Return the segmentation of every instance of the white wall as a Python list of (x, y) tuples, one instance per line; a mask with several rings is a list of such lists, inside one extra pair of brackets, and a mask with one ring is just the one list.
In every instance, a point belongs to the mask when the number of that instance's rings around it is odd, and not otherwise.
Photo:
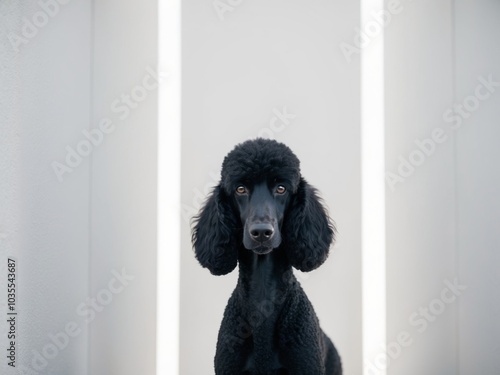
[[(3, 1), (0, 5), (0, 56), (1, 60), (0, 91), (0, 154), (0, 232), (1, 276), (6, 277), (6, 257), (15, 255), (18, 264), (17, 303), (17, 365), (33, 370), (32, 362), (36, 352), (52, 357), (45, 362), (38, 359), (40, 374), (87, 374), (87, 355), (88, 335), (86, 327), (76, 312), (77, 305), (86, 300), (88, 294), (89, 254), (89, 159), (85, 159), (72, 173), (65, 174), (63, 182), (59, 182), (51, 166), (52, 161), (64, 162), (67, 146), (73, 146), (82, 137), (81, 130), (88, 128), (91, 90), (89, 71), (91, 26), (91, 5), (84, 1), (74, 1), (61, 7), (58, 13), (44, 20), (42, 15), (32, 37), (16, 51), (7, 39), (10, 32), (21, 36), (24, 16), (29, 22), (41, 8), (36, 2)], [(77, 325), (79, 334), (69, 340), (66, 347), (55, 355), (49, 335), (60, 335), (71, 321)], [(5, 353), (6, 337), (5, 300), (2, 296), (1, 321), (2, 353)], [(1, 356), (0, 371), (3, 375), (20, 373), (6, 365), (5, 355)], [(3, 296), (5, 283), (1, 282)]]
[[(197, 211), (209, 188), (216, 184), (223, 158), (237, 143), (257, 136), (262, 128), (268, 128), (274, 109), (287, 111), (296, 115), (275, 138), (289, 145), (301, 159), (303, 175), (321, 191), (338, 226), (339, 240), (326, 264), (300, 279), (317, 312), (324, 330), (330, 335), (340, 352), (347, 374), (361, 373), (360, 207), (360, 149), (359, 58), (348, 64), (338, 46), (342, 41), (352, 39), (355, 26), (359, 25), (359, 5), (354, 2), (288, 1), (243, 1), (240, 6), (224, 14), (224, 20), (220, 19), (212, 6), (212, 2), (183, 1), (183, 56), (182, 201), (187, 217)], [(182, 239), (181, 308), (181, 374), (208, 374), (213, 372), (213, 357), (223, 310), (236, 283), (237, 270), (225, 277), (214, 277), (197, 263), (191, 248), (189, 222), (183, 220)]]
[[(410, 320), (410, 316), (439, 296), (446, 279), (451, 280), (456, 276), (455, 218), (454, 151), (452, 140), (438, 145), (435, 151), (402, 182), (387, 189), (387, 342), (394, 342), (402, 332), (407, 332), (412, 342), (411, 346), (403, 348), (402, 353), (389, 364), (388, 374), (415, 374), (420, 373), (455, 374), (456, 350), (456, 305), (449, 305), (439, 317), (426, 328), (416, 322), (422, 319), (419, 315)], [(451, 68), (453, 63), (452, 46), (452, 13), (451, 2), (420, 1), (403, 3), (403, 11), (395, 17), (386, 29), (385, 49), (386, 103), (386, 167), (388, 171), (396, 173), (401, 162), (399, 156), (407, 159), (418, 148), (415, 141), (429, 138), (435, 128), (442, 128), (449, 133), (441, 114), (452, 105), (453, 76)]]
[[(30, 369), (36, 352), (50, 351), (51, 338), (73, 321), (81, 331), (37, 373), (59, 374), (154, 374), (155, 329), (156, 157), (156, 89), (146, 90), (146, 98), (123, 119), (110, 109), (113, 102), (141, 86), (157, 62), (156, 2), (87, 2), (75, 0), (59, 6), (16, 52), (9, 41), (9, 32), (21, 35), (25, 16), (30, 22), (41, 8), (37, 2), (0, 2), (0, 208), (0, 275), (6, 274), (5, 257), (14, 256), (18, 259), (18, 362)], [(408, 332), (412, 341), (390, 362), (388, 374), (495, 374), (499, 372), (499, 261), (498, 152), (500, 95), (497, 90), (454, 130), (442, 117), (450, 107), (475, 94), (479, 76), (500, 82), (499, 4), (489, 0), (474, 1), (403, 1), (403, 9), (386, 27), (386, 170), (396, 172), (401, 161), (419, 149), (414, 141), (428, 138), (440, 127), (447, 138), (411, 172), (387, 194), (387, 344), (391, 344), (401, 332)], [(183, 1), (183, 152), (182, 201), (187, 217), (196, 212), (207, 190), (216, 183), (223, 156), (235, 145), (267, 128), (275, 110), (286, 109), (297, 116), (274, 137), (290, 145), (302, 161), (303, 175), (321, 190), (340, 231), (339, 239), (327, 263), (315, 272), (299, 276), (326, 330), (340, 351), (347, 374), (361, 374), (361, 336), (359, 66), (358, 55), (348, 64), (338, 44), (352, 41), (360, 19), (357, 2), (267, 1), (242, 2), (220, 19), (210, 2)], [(189, 223), (183, 220), (181, 307), (181, 374), (211, 374), (216, 338), (223, 310), (236, 281), (236, 273), (218, 279), (197, 264), (191, 249)], [(114, 128), (60, 183), (51, 165), (55, 161), (64, 163), (68, 146), (74, 149), (84, 138), (81, 131), (96, 129), (103, 118), (111, 118)], [(124, 272), (135, 277), (120, 292), (112, 293), (113, 302), (102, 306), (88, 327), (76, 308), (90, 298), (106, 296), (115, 271)], [(444, 304), (441, 294), (455, 278), (467, 288), (451, 302)], [(424, 306), (433, 309), (445, 306), (421, 332)], [(14, 373), (2, 359), (0, 372)], [(8, 325), (1, 319), (0, 335), (4, 338)]]
[[(0, 4), (1, 109), (0, 166), (0, 225), (1, 275), (6, 275), (6, 256), (15, 256), (18, 261), (18, 364), (31, 369), (35, 351), (52, 356), (50, 335), (60, 336), (68, 323), (74, 322), (79, 332), (55, 357), (35, 368), (37, 374), (151, 374), (155, 373), (156, 223), (156, 124), (157, 102), (156, 89), (147, 90), (147, 96), (123, 120), (110, 107), (115, 100), (141, 86), (150, 69), (156, 70), (157, 52), (157, 1), (143, 1), (138, 8), (134, 2), (90, 2), (74, 0), (44, 9), (37, 3), (5, 1)], [(61, 183), (50, 165), (55, 161), (65, 163), (67, 145), (75, 150), (86, 140), (81, 130), (94, 131), (104, 117), (112, 120), (113, 129), (69, 172), (63, 174)], [(17, 53), (8, 41), (9, 32), (22, 35), (25, 18), (40, 25)], [(3, 358), (0, 367), (2, 374), (19, 373), (7, 367)], [(121, 275), (132, 275), (135, 279), (121, 282), (114, 271)], [(6, 337), (6, 319), (1, 319), (2, 338)], [(84, 322), (91, 310), (95, 317), (90, 324)], [(155, 80), (147, 79), (146, 83), (150, 88)]]
[[(89, 373), (93, 375), (116, 374), (151, 374), (155, 373), (156, 287), (156, 209), (157, 89), (157, 83), (150, 72), (157, 69), (157, 1), (142, 1), (139, 7), (136, 2), (112, 1), (96, 1), (94, 6), (93, 69), (92, 83), (93, 93), (91, 128), (97, 128), (101, 120), (109, 118), (114, 126), (112, 133), (106, 135), (103, 144), (92, 154), (91, 203), (91, 215), (90, 219), (92, 238), (90, 289), (91, 296), (98, 295), (100, 290), (106, 287), (112, 275), (112, 270), (124, 270), (134, 278), (95, 319), (90, 330)], [(122, 95), (130, 96), (130, 102)]]
[[(462, 374), (493, 374), (500, 373), (500, 360), (498, 356), (500, 348), (500, 295), (498, 291), (500, 284), (500, 274), (497, 269), (500, 264), (500, 237), (498, 229), (500, 222), (500, 175), (499, 171), (500, 151), (499, 145), (500, 133), (499, 121), (500, 115), (500, 51), (498, 40), (500, 33), (500, 2), (483, 0), (474, 2), (457, 1), (455, 9), (455, 41), (456, 49), (454, 102), (459, 103), (474, 94), (479, 83), (478, 76), (487, 79), (490, 75), (497, 84), (491, 96), (479, 101), (478, 108), (472, 112), (469, 118), (464, 119), (461, 127), (456, 132), (456, 140), (457, 227), (458, 273), (462, 281), (468, 288), (459, 302), (460, 307), (458, 320), (459, 342), (458, 363)], [(489, 93), (482, 88), (481, 94)]]
[[(434, 144), (435, 150), (416, 166), (404, 175), (404, 181), (387, 189), (387, 338), (389, 343), (395, 341), (401, 332), (408, 332), (412, 343), (395, 356), (389, 365), (388, 374), (456, 374), (498, 374), (498, 313), (500, 306), (495, 287), (500, 281), (496, 268), (498, 264), (498, 235), (495, 227), (498, 223), (498, 169), (495, 163), (500, 157), (496, 141), (498, 137), (499, 93), (495, 93), (489, 100), (481, 101), (479, 108), (455, 131), (446, 115), (448, 110), (475, 92), (479, 76), (487, 77), (491, 74), (499, 80), (498, 20), (500, 13), (497, 1), (403, 2), (404, 11), (393, 19), (386, 29), (386, 168), (395, 173), (401, 163), (400, 155), (407, 161), (418, 148), (416, 141), (430, 138), (436, 129), (443, 129), (443, 142)], [(445, 280), (467, 287), (458, 291), (454, 297), (447, 292), (442, 293), (447, 287)]]

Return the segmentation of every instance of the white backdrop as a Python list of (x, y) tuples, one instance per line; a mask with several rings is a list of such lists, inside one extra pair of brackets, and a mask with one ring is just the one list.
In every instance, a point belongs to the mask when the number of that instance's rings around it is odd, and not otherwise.
[[(349, 38), (359, 18), (359, 6), (356, 2), (288, 1), (245, 1), (219, 18), (211, 3), (202, 6), (196, 1), (183, 1), (182, 201), (186, 215), (197, 210), (209, 188), (216, 184), (223, 157), (239, 142), (265, 134), (289, 145), (301, 159), (303, 176), (320, 190), (338, 227), (339, 239), (327, 262), (316, 271), (302, 276), (301, 281), (315, 308), (324, 329), (338, 347), (347, 373), (361, 373), (360, 206), (360, 102), (359, 59), (348, 64), (338, 46), (343, 39)], [(225, 277), (214, 277), (195, 260), (190, 241), (189, 223), (184, 219), (182, 235), (181, 304), (181, 374), (207, 374), (213, 372), (213, 359), (219, 326), (227, 300), (236, 284), (237, 270)], [(271, 127), (273, 117), (285, 111), (296, 116), (285, 121), (276, 121), (277, 131)]]
[[(0, 3), (1, 113), (0, 237), (1, 311), (1, 347), (4, 354), (6, 346), (5, 292), (6, 256), (15, 256), (18, 260), (17, 368), (9, 368), (3, 355), (0, 364), (0, 373), (5, 374), (54, 374), (58, 375), (151, 374), (155, 373), (156, 223), (156, 160), (157, 102), (153, 79), (147, 78), (157, 65), (157, 1), (142, 1), (139, 8), (135, 2), (89, 1), (59, 1), (21, 2), (8, 0)], [(72, 338), (67, 335), (66, 326), (74, 323), (76, 327)], [(59, 163), (59, 177), (53, 168), (53, 162)], [(134, 101), (130, 104), (122, 95), (128, 95)]]
[[(35, 357), (39, 374), (155, 374), (156, 262), (156, 166), (157, 102), (154, 73), (157, 60), (157, 2), (59, 0), (47, 9), (40, 2), (0, 2), (0, 277), (4, 280), (7, 256), (18, 259), (18, 363), (32, 370)], [(499, 284), (499, 173), (500, 51), (498, 44), (500, 8), (498, 1), (405, 1), (385, 26), (386, 171), (400, 177), (387, 184), (387, 342), (380, 345), (380, 364), (389, 359), (388, 374), (497, 374), (500, 370)], [(373, 373), (371, 364), (362, 363), (361, 291), (360, 66), (357, 52), (348, 61), (340, 48), (341, 43), (356, 44), (361, 9), (356, 1), (197, 1), (183, 0), (182, 211), (180, 356), (181, 374), (212, 374), (216, 337), (225, 304), (236, 283), (236, 273), (218, 279), (197, 264), (191, 249), (188, 217), (197, 211), (210, 187), (216, 184), (223, 156), (237, 143), (263, 134), (287, 143), (302, 160), (303, 175), (321, 191), (340, 232), (328, 262), (312, 274), (298, 275), (325, 329), (340, 351), (347, 374)], [(87, 156), (70, 158), (74, 165), (59, 180), (52, 163), (67, 164), (67, 156), (88, 138), (84, 131), (93, 132), (97, 144)], [(54, 335), (60, 335), (72, 321), (82, 330), (50, 359)], [(8, 327), (4, 318), (0, 320), (2, 351)], [(273, 127), (273, 118), (284, 111), (291, 116)], [(0, 372), (17, 374), (1, 359)], [(96, 314), (91, 324), (83, 323), (91, 310)], [(25, 42), (12, 42), (13, 33), (23, 36)], [(405, 333), (407, 346), (395, 345)], [(106, 130), (98, 142), (95, 129)], [(1, 297), (0, 308), (5, 312), (5, 299)], [(27, 29), (26, 21), (39, 25)]]
[[(83, 1), (77, 1), (65, 7), (44, 26), (28, 28), (26, 39), (22, 33), (25, 18), (31, 23), (33, 15), (41, 9), (36, 2), (1, 1), (0, 6), (0, 70), (0, 132), (0, 232), (1, 318), (0, 325), (2, 354), (6, 353), (7, 343), (6, 292), (5, 288), (7, 257), (12, 256), (17, 259), (17, 368), (8, 367), (4, 354), (0, 362), (0, 373), (5, 374), (19, 374), (18, 370), (28, 372), (83, 375), (88, 373), (88, 332), (75, 308), (89, 296), (88, 278), (90, 270), (88, 261), (89, 249), (89, 158), (82, 159), (78, 167), (64, 175), (64, 182), (60, 183), (50, 164), (54, 161), (64, 161), (67, 145), (74, 146), (83, 129), (88, 129), (90, 121), (90, 104), (91, 96), (90, 71), (91, 5)], [(62, 334), (70, 321), (78, 324), (78, 334), (71, 338), (63, 350), (51, 350), (53, 343), (49, 336)], [(24, 38), (25, 42), (17, 43), (14, 34)]]
[[(401, 351), (389, 365), (388, 374), (495, 374), (500, 372), (500, 361), (495, 353), (500, 346), (498, 317), (500, 309), (500, 301), (495, 291), (500, 281), (498, 272), (500, 239), (497, 228), (500, 218), (498, 199), (500, 176), (497, 164), (500, 156), (497, 140), (500, 136), (498, 121), (500, 114), (500, 86), (483, 85), (491, 78), (500, 83), (500, 52), (497, 41), (500, 30), (500, 2), (486, 0), (472, 2), (461, 0), (405, 2), (403, 11), (391, 23), (386, 31), (386, 169), (395, 174), (400, 167), (404, 180), (387, 189), (387, 342), (395, 342), (400, 332), (407, 332), (413, 343)], [(416, 154), (425, 140), (434, 138), (440, 142), (427, 143), (427, 152), (422, 159)], [(405, 170), (403, 159), (408, 162)]]

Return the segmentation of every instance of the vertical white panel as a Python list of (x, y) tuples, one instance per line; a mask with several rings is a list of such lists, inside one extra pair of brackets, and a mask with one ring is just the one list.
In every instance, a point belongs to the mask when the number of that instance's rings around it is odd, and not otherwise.
[(383, 24), (373, 15), (384, 14), (384, 0), (363, 0), (361, 4), (361, 22), (363, 38), (369, 38), (362, 44), (361, 61), (361, 136), (362, 228), (362, 301), (363, 317), (362, 321), (363, 333), (363, 375), (385, 375), (387, 366), (387, 354), (383, 352), (382, 344), (386, 342), (386, 288), (385, 215), (385, 189), (384, 172), (385, 162), (384, 135), (384, 37)]
[[(0, 240), (1, 310), (0, 329), (2, 333), (0, 374), (34, 373), (80, 375), (87, 375), (87, 328), (77, 311), (77, 306), (85, 301), (88, 293), (89, 218), (89, 159), (83, 158), (73, 166), (66, 165), (67, 147), (75, 148), (84, 131), (89, 129), (91, 6), (89, 2), (77, 0), (63, 5), (57, 3), (48, 9), (41, 6), (40, 2), (1, 1), (0, 6), (0, 210)], [(8, 256), (17, 258), (16, 276), (17, 314), (16, 335), (16, 368), (7, 366), (6, 269)], [(53, 162), (60, 163), (60, 180), (53, 168)], [(68, 323), (71, 327), (72, 336), (66, 335)]]
[(456, 277), (455, 209), (454, 132), (443, 119), (443, 113), (452, 106), (453, 74), (452, 29), (452, 1), (401, 1), (399, 13), (393, 15), (385, 31), (385, 91), (387, 192), (386, 197), (387, 239), (387, 351), (390, 361), (387, 374), (457, 374), (456, 339), (456, 313), (460, 297), (447, 304), (442, 298), (442, 293)]
[(181, 45), (180, 25), (181, 17), (180, 8), (182, 3), (178, 0), (159, 0), (158, 18), (159, 27), (158, 34), (159, 71), (168, 72), (168, 84), (160, 85), (158, 99), (158, 216), (157, 293), (157, 316), (156, 371), (158, 375), (179, 373), (179, 333), (180, 271), (180, 231), (181, 227), (180, 202), (180, 172), (181, 120), (180, 116), (181, 102)]
[(498, 229), (500, 222), (500, 176), (498, 164), (500, 160), (499, 140), (500, 136), (500, 47), (498, 43), (500, 32), (500, 2), (484, 1), (455, 1), (455, 88), (454, 102), (461, 107), (461, 112), (455, 114), (452, 125), (457, 127), (456, 133), (457, 157), (458, 226), (457, 231), (460, 266), (459, 271), (461, 284), (468, 286), (459, 300), (460, 311), (458, 328), (460, 332), (459, 349), (460, 374), (500, 374), (500, 362), (498, 356), (500, 349), (500, 296), (498, 292), (500, 285), (500, 274), (498, 270), (500, 263), (500, 237)]
[(90, 373), (94, 375), (109, 374), (154, 374), (156, 359), (156, 291), (157, 205), (157, 124), (158, 88), (162, 83), (162, 77), (157, 72), (158, 31), (157, 33), (158, 3), (154, 0), (140, 2), (108, 1), (96, 1), (94, 5), (93, 105), (92, 128), (97, 131), (103, 124), (110, 123), (108, 131), (92, 154), (92, 203), (91, 286), (90, 297), (99, 299), (109, 289), (116, 272), (126, 277), (124, 281), (118, 280), (112, 284), (117, 292), (112, 292), (112, 300), (103, 306), (100, 302), (90, 325)]

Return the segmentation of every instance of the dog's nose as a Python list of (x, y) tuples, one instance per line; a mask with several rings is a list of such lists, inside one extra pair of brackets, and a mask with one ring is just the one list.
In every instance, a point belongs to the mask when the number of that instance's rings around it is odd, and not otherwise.
[(261, 224), (253, 224), (249, 229), (250, 234), (253, 240), (260, 242), (263, 242), (271, 239), (274, 233), (273, 225), (264, 223), (259, 223)]

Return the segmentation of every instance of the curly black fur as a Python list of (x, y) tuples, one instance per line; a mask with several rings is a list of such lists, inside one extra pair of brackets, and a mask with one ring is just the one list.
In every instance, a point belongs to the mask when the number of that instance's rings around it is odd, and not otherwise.
[[(216, 275), (223, 275), (231, 272), (239, 262), (239, 277), (237, 286), (229, 300), (220, 329), (215, 359), (215, 371), (217, 375), (260, 374), (341, 375), (342, 371), (339, 356), (331, 341), (320, 328), (318, 319), (310, 302), (292, 272), (292, 266), (304, 272), (317, 268), (327, 259), (330, 246), (334, 240), (335, 229), (315, 189), (301, 176), (299, 160), (287, 146), (272, 140), (256, 139), (237, 145), (224, 159), (219, 185), (214, 188), (194, 222), (193, 243), (198, 261)], [(256, 223), (266, 225), (275, 241), (266, 241), (254, 234), (244, 243), (255, 243), (255, 247), (244, 246), (243, 235)], [(235, 193), (238, 186), (245, 186), (248, 192), (240, 195)], [(286, 193), (276, 193), (274, 189), (279, 185), (287, 188)]]

